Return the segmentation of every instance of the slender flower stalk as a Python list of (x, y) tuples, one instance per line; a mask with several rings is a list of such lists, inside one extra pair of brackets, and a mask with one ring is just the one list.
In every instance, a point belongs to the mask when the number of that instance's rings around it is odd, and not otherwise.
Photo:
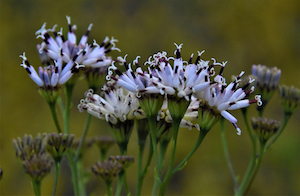
[(54, 166), (55, 172), (55, 176), (54, 183), (53, 187), (52, 196), (55, 196), (58, 182), (58, 178), (60, 170), (60, 163), (59, 162), (55, 162), (55, 168)]
[(252, 127), (254, 131), (254, 132), (259, 140), (260, 147), (259, 156), (255, 156), (255, 163), (250, 165), (246, 174), (239, 189), (237, 190), (236, 195), (242, 195), (246, 194), (250, 187), (257, 173), (261, 163), (263, 157), (266, 151), (266, 147), (267, 141), (275, 135), (279, 129), (280, 125), (278, 121), (271, 119), (262, 118), (258, 117), (259, 118), (252, 118)]
[(221, 135), (222, 143), (225, 155), (226, 160), (230, 171), (230, 173), (234, 183), (234, 189), (236, 192), (239, 188), (239, 186), (238, 184), (236, 175), (232, 164), (228, 148), (225, 132), (225, 120), (226, 119), (222, 118), (220, 120), (221, 131)]
[(257, 138), (255, 134), (252, 131), (249, 124), (248, 119), (248, 112), (247, 108), (243, 108), (242, 111), (244, 120), (246, 127), (246, 129), (251, 139), (252, 143), (252, 152), (251, 159), (246, 172), (242, 180), (238, 189), (234, 191), (236, 195), (240, 190), (244, 190), (251, 176), (257, 162)]
[(76, 152), (74, 160), (74, 162), (76, 162), (80, 154), (82, 146), (86, 137), (90, 123), (91, 119), (91, 114), (87, 114), (86, 122), (85, 125), (82, 136), (80, 140), (79, 145)]
[[(137, 180), (136, 193), (134, 193), (138, 196), (141, 195), (142, 188), (144, 179), (146, 174), (144, 171), (143, 166), (143, 158), (146, 142), (147, 138), (149, 134), (149, 129), (148, 120), (146, 119), (139, 119), (141, 120), (136, 120), (135, 124), (137, 125), (138, 143), (138, 157), (137, 162), (138, 166), (137, 167), (138, 175)], [(149, 167), (150, 162), (146, 162), (145, 169), (148, 167)], [(148, 153), (150, 154), (151, 149), (150, 148)]]

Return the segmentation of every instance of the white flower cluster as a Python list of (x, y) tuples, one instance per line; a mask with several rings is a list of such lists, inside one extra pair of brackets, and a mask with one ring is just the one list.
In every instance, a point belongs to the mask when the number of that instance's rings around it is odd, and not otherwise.
[[(110, 65), (112, 61), (110, 57), (106, 57), (106, 53), (110, 52), (112, 50), (120, 50), (114, 46), (117, 40), (112, 37), (111, 41), (107, 36), (100, 45), (95, 41), (91, 44), (87, 43), (89, 33), (92, 27), (92, 24), (90, 24), (85, 34), (81, 37), (80, 41), (77, 46), (77, 39), (75, 34), (76, 26), (71, 24), (71, 20), (69, 16), (67, 16), (68, 25), (69, 29), (68, 35), (66, 41), (62, 32), (62, 27), (59, 32), (56, 32), (56, 25), (54, 25), (52, 29), (46, 29), (46, 22), (42, 25), (41, 29), (36, 32), (38, 38), (42, 38), (44, 41), (38, 47), (40, 55), (45, 53), (48, 57), (56, 60), (61, 57), (66, 64), (71, 60), (80, 64), (90, 67), (98, 67)], [(54, 34), (54, 38), (49, 35), (49, 31)]]
[(109, 89), (105, 86), (104, 89), (104, 94), (103, 98), (98, 95), (93, 93), (91, 89), (84, 94), (86, 98), (81, 100), (78, 106), (79, 111), (87, 110), (87, 112), (100, 119), (105, 120), (112, 124), (116, 124), (120, 122), (123, 122), (127, 120), (131, 120), (139, 118), (143, 118), (145, 117), (139, 107), (138, 100), (133, 93), (128, 92), (127, 94), (123, 92), (123, 88), (119, 86), (115, 87), (114, 86)]
[[(20, 56), (23, 60), (21, 66), (25, 68), (31, 78), (38, 86), (48, 88), (55, 87), (63, 84), (69, 80), (73, 73), (78, 72), (79, 68), (87, 67), (100, 68), (104, 67), (106, 68), (110, 65), (112, 61), (111, 57), (107, 57), (106, 54), (112, 50), (119, 50), (115, 45), (116, 39), (106, 37), (100, 45), (97, 44), (95, 40), (92, 44), (87, 44), (88, 36), (93, 24), (90, 24), (85, 34), (81, 38), (81, 39), (77, 46), (75, 33), (76, 25), (71, 25), (71, 20), (68, 15), (67, 18), (69, 29), (67, 40), (63, 37), (62, 27), (59, 32), (55, 32), (56, 25), (51, 29), (46, 29), (46, 22), (42, 25), (41, 29), (36, 32), (38, 38), (42, 38), (43, 42), (39, 45), (37, 45), (38, 50), (42, 63), (48, 65), (44, 67), (39, 67), (38, 74), (35, 70), (29, 63), (24, 53)], [(54, 37), (49, 36), (49, 32), (53, 33)]]
[(21, 65), (28, 73), (30, 77), (39, 87), (48, 88), (53, 88), (63, 84), (68, 81), (75, 72), (78, 72), (79, 68), (83, 67), (84, 66), (77, 64), (79, 63), (74, 63), (71, 59), (63, 68), (62, 59), (63, 58), (59, 58), (56, 60), (54, 60), (54, 65), (49, 65), (45, 67), (40, 66), (37, 73), (34, 68), (30, 64), (27, 59), (24, 51), (23, 55), (19, 55), (23, 60), (22, 64)]
[[(240, 88), (238, 83), (244, 72), (243, 72), (237, 77), (235, 81), (227, 85), (225, 79), (222, 75), (227, 62), (219, 63), (214, 59), (211, 60), (214, 62), (205, 61), (200, 58), (203, 52), (198, 52), (198, 56), (194, 64), (192, 62), (193, 54), (189, 61), (183, 61), (181, 57), (181, 52), (182, 44), (178, 46), (175, 44), (177, 48), (175, 52), (176, 57), (167, 57), (167, 52), (160, 52), (149, 57), (148, 61), (144, 63), (147, 67), (148, 71), (143, 71), (141, 67), (138, 63), (137, 59), (132, 63), (137, 67), (134, 72), (130, 64), (126, 64), (126, 58), (119, 58), (118, 61), (125, 66), (126, 70), (123, 74), (115, 65), (114, 61), (109, 68), (107, 79), (113, 79), (120, 85), (129, 91), (134, 92), (138, 98), (140, 93), (157, 93), (164, 94), (167, 96), (176, 96), (179, 98), (184, 98), (189, 102), (192, 98), (192, 103), (188, 109), (184, 121), (185, 124), (188, 128), (193, 126), (187, 118), (196, 119), (197, 111), (197, 99), (207, 102), (210, 107), (218, 110), (221, 115), (232, 123), (237, 130), (239, 135), (241, 132), (237, 124), (237, 119), (226, 110), (234, 110), (246, 107), (253, 103), (262, 104), (259, 95), (255, 96), (255, 99), (251, 100), (246, 99), (246, 95), (254, 91), (254, 87), (247, 91), (244, 90), (255, 80), (250, 79), (248, 83), (244, 87)], [(221, 67), (218, 75), (213, 78), (215, 73), (214, 68), (216, 65)], [(170, 121), (172, 120), (168, 114), (166, 119)], [(113, 76), (114, 71), (118, 76)]]

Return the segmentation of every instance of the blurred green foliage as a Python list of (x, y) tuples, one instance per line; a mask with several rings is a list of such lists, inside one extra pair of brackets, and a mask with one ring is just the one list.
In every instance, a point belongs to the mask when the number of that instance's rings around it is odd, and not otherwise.
[[(35, 136), (40, 132), (52, 133), (56, 130), (47, 104), (39, 94), (34, 83), (20, 66), (21, 60), (18, 56), (25, 51), (30, 63), (36, 68), (41, 64), (35, 48), (42, 40), (35, 40), (35, 31), (39, 29), (43, 23), (47, 21), (47, 29), (56, 24), (67, 32), (66, 14), (71, 16), (72, 23), (77, 25), (77, 40), (83, 34), (90, 23), (94, 24), (90, 35), (89, 44), (95, 38), (99, 44), (107, 36), (113, 36), (120, 41), (116, 44), (123, 52), (112, 52), (113, 58), (129, 54), (127, 58), (128, 62), (132, 61), (137, 55), (141, 56), (141, 63), (154, 53), (160, 51), (166, 51), (171, 55), (176, 48), (173, 43), (184, 43), (182, 51), (183, 58), (188, 59), (190, 54), (205, 49), (203, 59), (215, 58), (219, 61), (228, 61), (224, 74), (229, 80), (230, 76), (244, 70), (250, 75), (252, 64), (264, 64), (271, 67), (276, 66), (282, 70), (280, 84), (293, 85), (300, 89), (299, 77), (300, 71), (300, 0), (241, 0), (155, 1), (88, 1), (78, 1), (0, 0), (0, 87), (1, 91), (0, 98), (0, 166), (3, 170), (3, 176), (0, 182), (0, 195), (33, 195), (29, 179), (24, 173), (22, 166), (15, 156), (11, 139), (22, 136), (26, 133)], [(218, 125), (216, 125), (184, 169), (176, 174), (171, 181), (168, 193), (179, 195), (213, 195), (233, 193), (233, 186), (223, 153)], [(298, 110), (292, 117), (286, 129), (269, 153), (265, 155), (262, 165), (249, 193), (255, 195), (293, 195), (300, 194), (300, 171), (299, 167), (300, 159), (300, 114)], [(228, 122), (227, 129), (228, 142), (236, 172), (243, 176), (250, 158), (250, 141), (246, 133), (238, 137), (234, 128)], [(83, 79), (76, 85), (73, 101), (70, 130), (79, 139), (84, 126), (86, 113), (79, 113), (76, 107), (88, 87)], [(193, 146), (192, 140), (198, 135), (197, 130), (181, 129), (177, 157), (183, 157)], [(66, 160), (63, 160), (62, 166), (57, 195), (69, 195), (73, 192)], [(282, 121), (283, 113), (278, 100), (278, 95), (275, 95), (267, 108), (264, 116)], [(88, 136), (109, 135), (107, 123), (93, 118)], [(105, 192), (104, 183), (92, 175), (91, 181), (87, 185), (89, 193), (100, 195)], [(87, 171), (100, 158), (97, 148), (93, 147), (88, 151), (83, 164)], [(53, 186), (53, 172), (42, 182), (42, 194), (50, 194)], [(129, 146), (129, 155), (136, 156), (137, 135), (133, 133)], [(151, 170), (146, 178), (143, 191), (147, 193), (152, 190), (153, 174)], [(135, 165), (129, 167), (129, 186), (133, 189), (136, 182)], [(245, 129), (240, 113), (235, 111), (241, 130)], [(113, 155), (119, 154), (116, 146), (109, 152)], [(251, 111), (253, 116), (258, 116), (253, 105)]]

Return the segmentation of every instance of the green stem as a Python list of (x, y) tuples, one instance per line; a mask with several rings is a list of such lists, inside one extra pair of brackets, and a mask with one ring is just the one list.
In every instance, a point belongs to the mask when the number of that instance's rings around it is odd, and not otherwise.
[(61, 133), (62, 132), (58, 121), (56, 110), (55, 105), (56, 105), (56, 101), (52, 102), (48, 102), (51, 112), (56, 128), (58, 132), (59, 133)]
[(291, 114), (287, 114), (285, 113), (284, 117), (284, 121), (279, 131), (278, 132), (272, 139), (268, 144), (266, 147), (266, 151), (269, 149), (278, 138), (281, 134), (285, 128), (291, 116)]
[(169, 142), (170, 141), (162, 141), (158, 142), (160, 143), (160, 164), (161, 168), (163, 168), (165, 156)]
[(143, 182), (143, 181), (145, 177), (148, 172), (149, 168), (153, 155), (153, 151), (152, 142), (150, 142), (149, 145), (150, 146), (149, 150), (148, 155), (145, 166), (144, 167), (144, 171), (143, 169), (142, 173), (139, 173), (141, 171), (138, 171), (138, 179), (136, 193), (137, 196), (139, 196), (141, 193)]
[(63, 116), (65, 111), (64, 105), (62, 101), (62, 99), (60, 95), (57, 99), (57, 102), (60, 109), (62, 113)]
[(70, 152), (72, 151), (68, 151), (67, 154), (67, 155), (69, 162), (70, 167), (72, 176), (72, 181), (73, 185), (74, 193), (75, 196), (79, 196), (80, 195), (79, 193), (78, 180), (78, 176), (77, 169), (76, 165), (74, 161), (74, 157), (72, 153)]
[(173, 119), (173, 137), (172, 142), (171, 155), (169, 164), (167, 172), (162, 184), (159, 191), (159, 195), (165, 195), (165, 192), (169, 182), (173, 174), (173, 168), (175, 159), (175, 155), (177, 143), (177, 138), (180, 124), (181, 120), (182, 119)]
[(122, 186), (124, 181), (125, 175), (125, 171), (124, 170), (120, 172), (119, 175), (118, 179), (118, 183), (116, 191), (115, 196), (119, 196), (121, 192)]
[(159, 186), (161, 183), (161, 169), (158, 152), (157, 149), (156, 130), (156, 116), (150, 116), (152, 117), (148, 117), (149, 123), (150, 134), (152, 143), (153, 150), (156, 166), (156, 171), (154, 175), (155, 177), (155, 183), (153, 189), (152, 195), (155, 196), (157, 195), (157, 190)]
[(55, 171), (55, 176), (54, 183), (53, 187), (52, 196), (55, 196), (56, 192), (56, 190), (58, 182), (59, 173), (60, 167), (60, 163), (57, 161), (55, 161), (55, 169), (54, 167)]
[(247, 186), (248, 182), (251, 177), (253, 173), (253, 171), (257, 162), (256, 151), (257, 151), (256, 147), (256, 143), (257, 139), (256, 138), (252, 132), (248, 121), (248, 117), (247, 110), (242, 110), (244, 120), (247, 130), (248, 133), (251, 139), (252, 143), (252, 156), (248, 167), (245, 175), (241, 183), (239, 188), (236, 193), (236, 194), (240, 194), (242, 193), (241, 190), (245, 190), (246, 186)]
[(153, 151), (152, 142), (150, 142), (149, 146), (150, 146), (147, 159), (143, 172), (144, 175), (146, 175), (148, 171), (150, 165), (153, 155)]
[(40, 196), (41, 194), (41, 181), (37, 181), (32, 179), (31, 181), (34, 191), (35, 196)]
[(231, 160), (229, 152), (226, 138), (225, 129), (225, 122), (224, 118), (222, 118), (220, 119), (221, 133), (221, 138), (226, 159), (231, 175), (234, 183), (234, 187), (236, 191), (240, 188), (239, 187), (236, 177), (235, 173)]
[(242, 111), (243, 117), (247, 130), (247, 131), (249, 135), (253, 146), (255, 146), (255, 151), (256, 149), (256, 138), (252, 131), (251, 130), (248, 120), (248, 108), (244, 108), (240, 111)]
[(83, 133), (78, 146), (76, 154), (74, 160), (74, 162), (76, 162), (80, 154), (82, 146), (86, 137), (90, 123), (91, 119), (91, 114), (87, 114), (86, 122)]
[(83, 172), (84, 172), (82, 164), (82, 159), (80, 156), (77, 160), (76, 164), (75, 162), (76, 166), (78, 179), (79, 193), (80, 196), (85, 195), (85, 185), (84, 176)]
[(107, 196), (112, 196), (112, 181), (105, 181), (107, 193)]
[(137, 165), (138, 163), (138, 178), (136, 191), (136, 195), (138, 196), (142, 193), (141, 192), (143, 181), (145, 176), (143, 172), (143, 165), (142, 163), (144, 151), (145, 145), (145, 140), (144, 142), (140, 141), (139, 140), (138, 156)]
[[(66, 99), (66, 103), (63, 116), (64, 120), (64, 129), (66, 134), (68, 134), (70, 133), (69, 128), (69, 117), (71, 106), (71, 99), (74, 86), (74, 84), (70, 84), (66, 83), (65, 89)], [(72, 179), (73, 187), (75, 196), (79, 196), (80, 190), (79, 191), (78, 177), (78, 173), (76, 165), (74, 161), (74, 157), (71, 151), (68, 151), (67, 156), (69, 161), (70, 169), (71, 167)]]
[(126, 173), (126, 169), (124, 169), (124, 185), (127, 195), (127, 196), (131, 196), (131, 192), (128, 185), (127, 180)]
[[(131, 195), (127, 182), (126, 175), (126, 169), (122, 169), (124, 170), (121, 172), (120, 171), (118, 182), (116, 195), (118, 193), (119, 196), (123, 183), (124, 183), (124, 187), (127, 193), (127, 195)], [(121, 143), (123, 144), (118, 144), (119, 146), (120, 151), (121, 155), (127, 155), (127, 144), (129, 143)]]
[(198, 139), (197, 140), (193, 148), (185, 158), (175, 167), (172, 173), (173, 174), (178, 171), (182, 169), (186, 164), (187, 160), (191, 157), (198, 148), (202, 142), (204, 138), (208, 132), (210, 130), (201, 130), (199, 133)]
[(266, 143), (265, 142), (261, 142), (260, 149), (260, 153), (258, 159), (256, 160), (256, 164), (251, 176), (248, 180), (247, 185), (248, 186), (243, 187), (243, 190), (242, 187), (241, 187), (236, 195), (239, 196), (247, 194), (248, 191), (257, 173), (259, 168), (262, 161), (263, 155), (264, 155), (265, 147)]
[(238, 190), (239, 188), (238, 181), (237, 183), (236, 177), (231, 160), (229, 152), (226, 138), (225, 127), (225, 119), (223, 118), (220, 119), (221, 131), (221, 137), (224, 151), (226, 159), (229, 169), (233, 182), (235, 190)]
[(74, 87), (74, 85), (72, 84), (66, 84), (66, 89), (65, 87), (66, 93), (66, 103), (64, 113), (64, 125), (65, 133), (68, 134), (69, 134), (70, 130), (69, 132), (69, 116), (72, 102), (71, 104), (71, 100)]

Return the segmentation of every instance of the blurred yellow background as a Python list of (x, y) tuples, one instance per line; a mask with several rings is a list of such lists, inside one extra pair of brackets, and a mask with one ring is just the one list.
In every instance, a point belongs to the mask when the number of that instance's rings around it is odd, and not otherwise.
[[(4, 172), (0, 185), (0, 195), (33, 195), (29, 179), (24, 173), (21, 163), (16, 159), (12, 139), (28, 134), (47, 133), (54, 132), (55, 128), (48, 105), (38, 93), (36, 86), (20, 65), (21, 61), (20, 54), (25, 51), (30, 63), (36, 68), (41, 65), (36, 50), (36, 44), (42, 43), (41, 39), (35, 40), (35, 33), (45, 21), (49, 29), (55, 24), (64, 28), (64, 36), (67, 32), (66, 14), (71, 16), (72, 23), (77, 25), (77, 40), (83, 34), (90, 23), (94, 24), (89, 39), (90, 44), (94, 38), (99, 44), (106, 36), (118, 38), (117, 47), (121, 49), (120, 53), (115, 51), (111, 54), (114, 58), (128, 54), (127, 61), (131, 62), (137, 55), (141, 56), (140, 63), (145, 62), (150, 55), (159, 51), (165, 51), (172, 55), (175, 49), (174, 42), (178, 44), (183, 43), (182, 57), (187, 60), (191, 53), (204, 50), (203, 59), (216, 58), (219, 62), (228, 61), (224, 74), (229, 82), (231, 75), (237, 75), (243, 70), (250, 75), (252, 64), (264, 64), (271, 67), (276, 66), (283, 71), (279, 84), (294, 85), (300, 89), (300, 0), (240, 0), (156, 1), (86, 1), (10, 0), (0, 0), (0, 82), (1, 93), (0, 98), (0, 166)], [(167, 193), (171, 195), (229, 195), (233, 193), (233, 185), (221, 145), (219, 126), (218, 123), (210, 132), (196, 153), (188, 162), (187, 166), (173, 177)], [(292, 117), (284, 132), (271, 150), (265, 155), (261, 167), (249, 193), (251, 195), (300, 195), (300, 120), (299, 109)], [(233, 114), (239, 119), (238, 123), (243, 132), (241, 136), (236, 136), (236, 131), (230, 123), (226, 123), (229, 147), (236, 172), (242, 178), (249, 162), (251, 153), (251, 146), (239, 110)], [(78, 139), (81, 135), (85, 121), (86, 113), (79, 113), (76, 107), (88, 87), (83, 79), (76, 85), (73, 100), (73, 106), (70, 118), (71, 123), (70, 128)], [(176, 161), (185, 156), (193, 146), (193, 142), (198, 134), (198, 130), (181, 129), (179, 137), (179, 144)], [(66, 160), (63, 160), (57, 195), (72, 195), (72, 187)], [(273, 118), (282, 122), (283, 114), (276, 93), (266, 110), (264, 117)], [(93, 117), (88, 136), (109, 135), (109, 126), (104, 122)], [(87, 186), (88, 194), (103, 195), (105, 191), (104, 182), (93, 175)], [(99, 154), (95, 146), (88, 151), (83, 163), (87, 171), (99, 158)], [(53, 172), (44, 179), (42, 186), (42, 195), (51, 195), (54, 176)], [(143, 193), (151, 193), (153, 178), (152, 166), (143, 187)], [(136, 179), (136, 163), (129, 168), (129, 186), (134, 190)], [(129, 155), (137, 156), (137, 139), (135, 131), (129, 144)], [(119, 153), (116, 146), (109, 152), (114, 155)], [(255, 106), (251, 106), (251, 115), (256, 116)]]

